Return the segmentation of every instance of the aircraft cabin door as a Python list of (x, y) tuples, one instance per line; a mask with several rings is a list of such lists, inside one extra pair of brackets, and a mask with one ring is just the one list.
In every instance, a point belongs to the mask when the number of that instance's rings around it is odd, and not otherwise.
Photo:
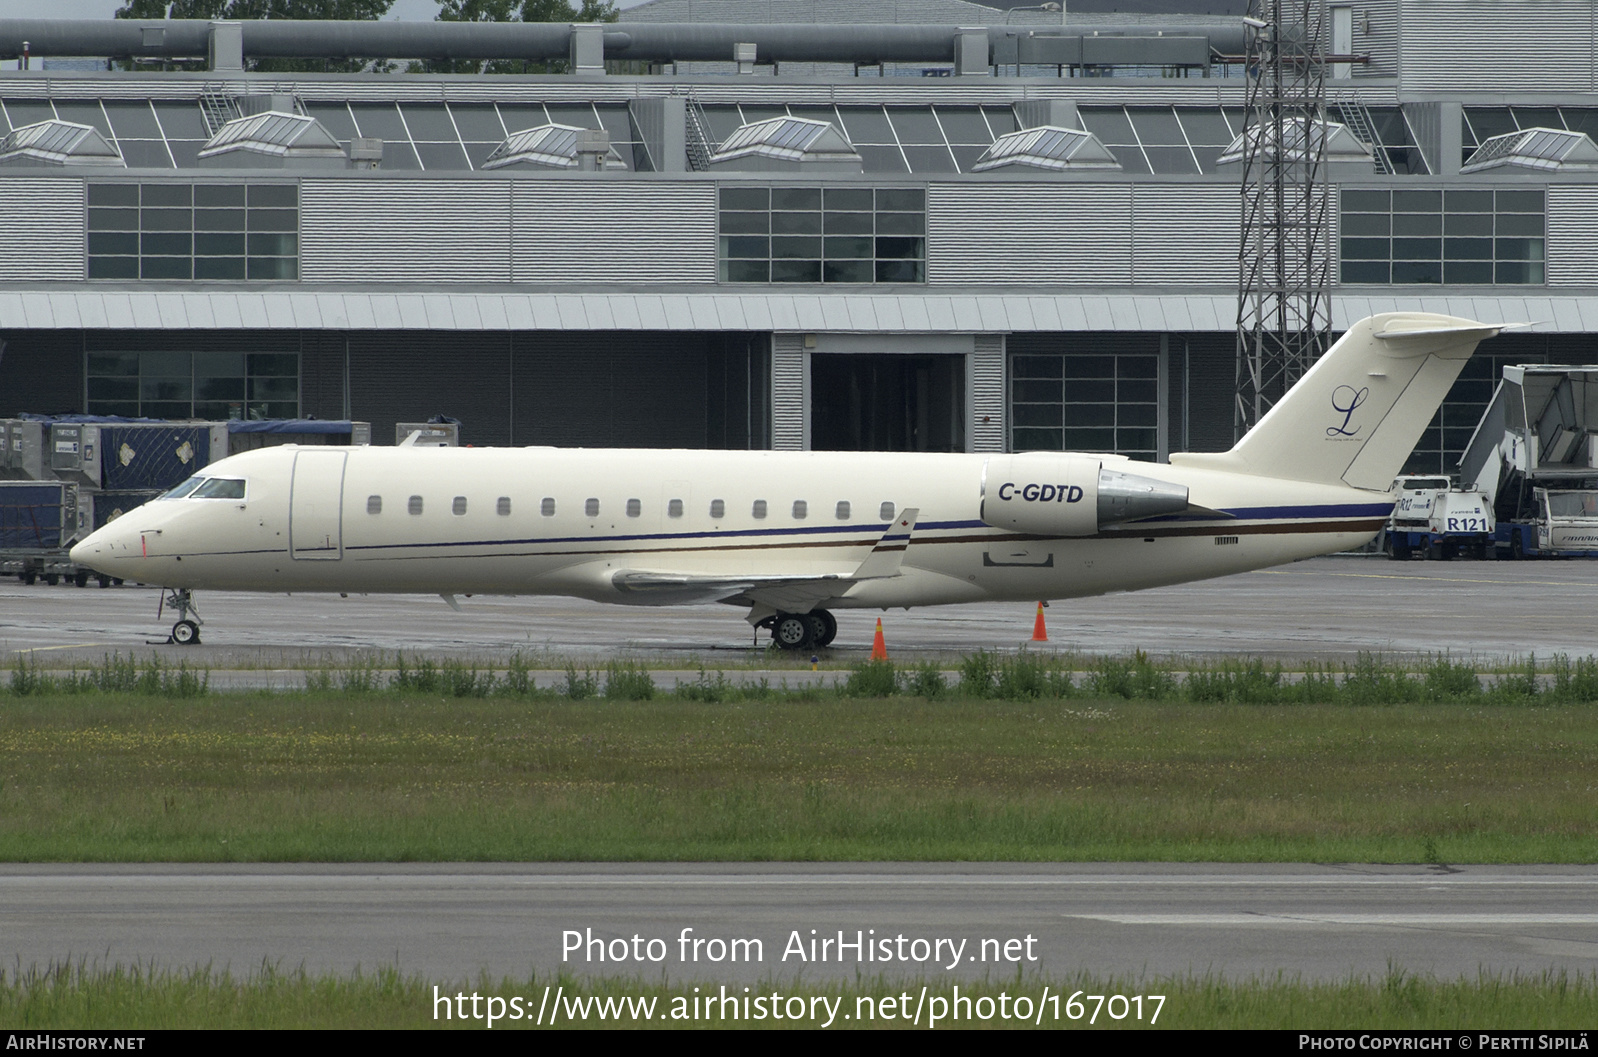
[(347, 453), (340, 451), (301, 451), (296, 453), (291, 487), (289, 529), (290, 555), (293, 559), (336, 560), (342, 558), (342, 494)]

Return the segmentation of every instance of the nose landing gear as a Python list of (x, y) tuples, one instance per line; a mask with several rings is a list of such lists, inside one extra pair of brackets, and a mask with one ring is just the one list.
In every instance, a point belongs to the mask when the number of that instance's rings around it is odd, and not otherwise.
[(200, 645), (200, 627), (203, 623), (194, 605), (191, 591), (187, 589), (173, 589), (165, 596), (164, 605), (172, 608), (176, 611), (179, 618), (172, 627), (168, 643), (182, 645)]

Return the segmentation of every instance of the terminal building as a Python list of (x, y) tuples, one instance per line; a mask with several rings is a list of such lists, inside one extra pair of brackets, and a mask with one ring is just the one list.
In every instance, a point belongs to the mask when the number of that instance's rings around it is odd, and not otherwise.
[[(29, 56), (0, 81), (0, 418), (23, 412), (217, 419), (311, 417), (368, 421), (380, 443), (401, 423), (453, 416), (466, 444), (947, 451), (1086, 450), (1157, 460), (1176, 450), (1222, 450), (1233, 443), (1241, 173), (1228, 154), (1241, 134), (1247, 85), (1241, 19), (992, 9), (954, 0), (844, 4), (779, 0), (654, 0), (609, 25), (0, 21), (0, 56)], [(1332, 329), (1379, 311), (1417, 309), (1537, 326), (1496, 339), (1478, 355), (1421, 441), (1410, 469), (1452, 470), (1505, 364), (1598, 362), (1598, 5), (1579, 0), (1329, 0), (1329, 51), (1352, 59), (1327, 73)], [(480, 59), (494, 72), (251, 73), (258, 57), (421, 56), (423, 71)], [(99, 64), (51, 61), (66, 55), (116, 58)]]

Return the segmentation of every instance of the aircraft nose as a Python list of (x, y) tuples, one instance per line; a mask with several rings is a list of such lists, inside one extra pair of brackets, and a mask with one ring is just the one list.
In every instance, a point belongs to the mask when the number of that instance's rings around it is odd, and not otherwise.
[(98, 529), (70, 549), (69, 556), (74, 564), (102, 573), (123, 577), (129, 572), (126, 567), (140, 556), (138, 536), (113, 523)]

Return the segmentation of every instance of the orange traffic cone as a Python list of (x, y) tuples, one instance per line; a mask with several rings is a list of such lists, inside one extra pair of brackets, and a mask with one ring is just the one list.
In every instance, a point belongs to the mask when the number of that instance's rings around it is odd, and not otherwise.
[(1044, 609), (1044, 604), (1040, 601), (1038, 604), (1033, 633), (1031, 642), (1044, 642), (1048, 641), (1045, 622)]
[(879, 616), (877, 623), (872, 647), (871, 660), (876, 661), (884, 661), (888, 659), (883, 632), (882, 621)]

